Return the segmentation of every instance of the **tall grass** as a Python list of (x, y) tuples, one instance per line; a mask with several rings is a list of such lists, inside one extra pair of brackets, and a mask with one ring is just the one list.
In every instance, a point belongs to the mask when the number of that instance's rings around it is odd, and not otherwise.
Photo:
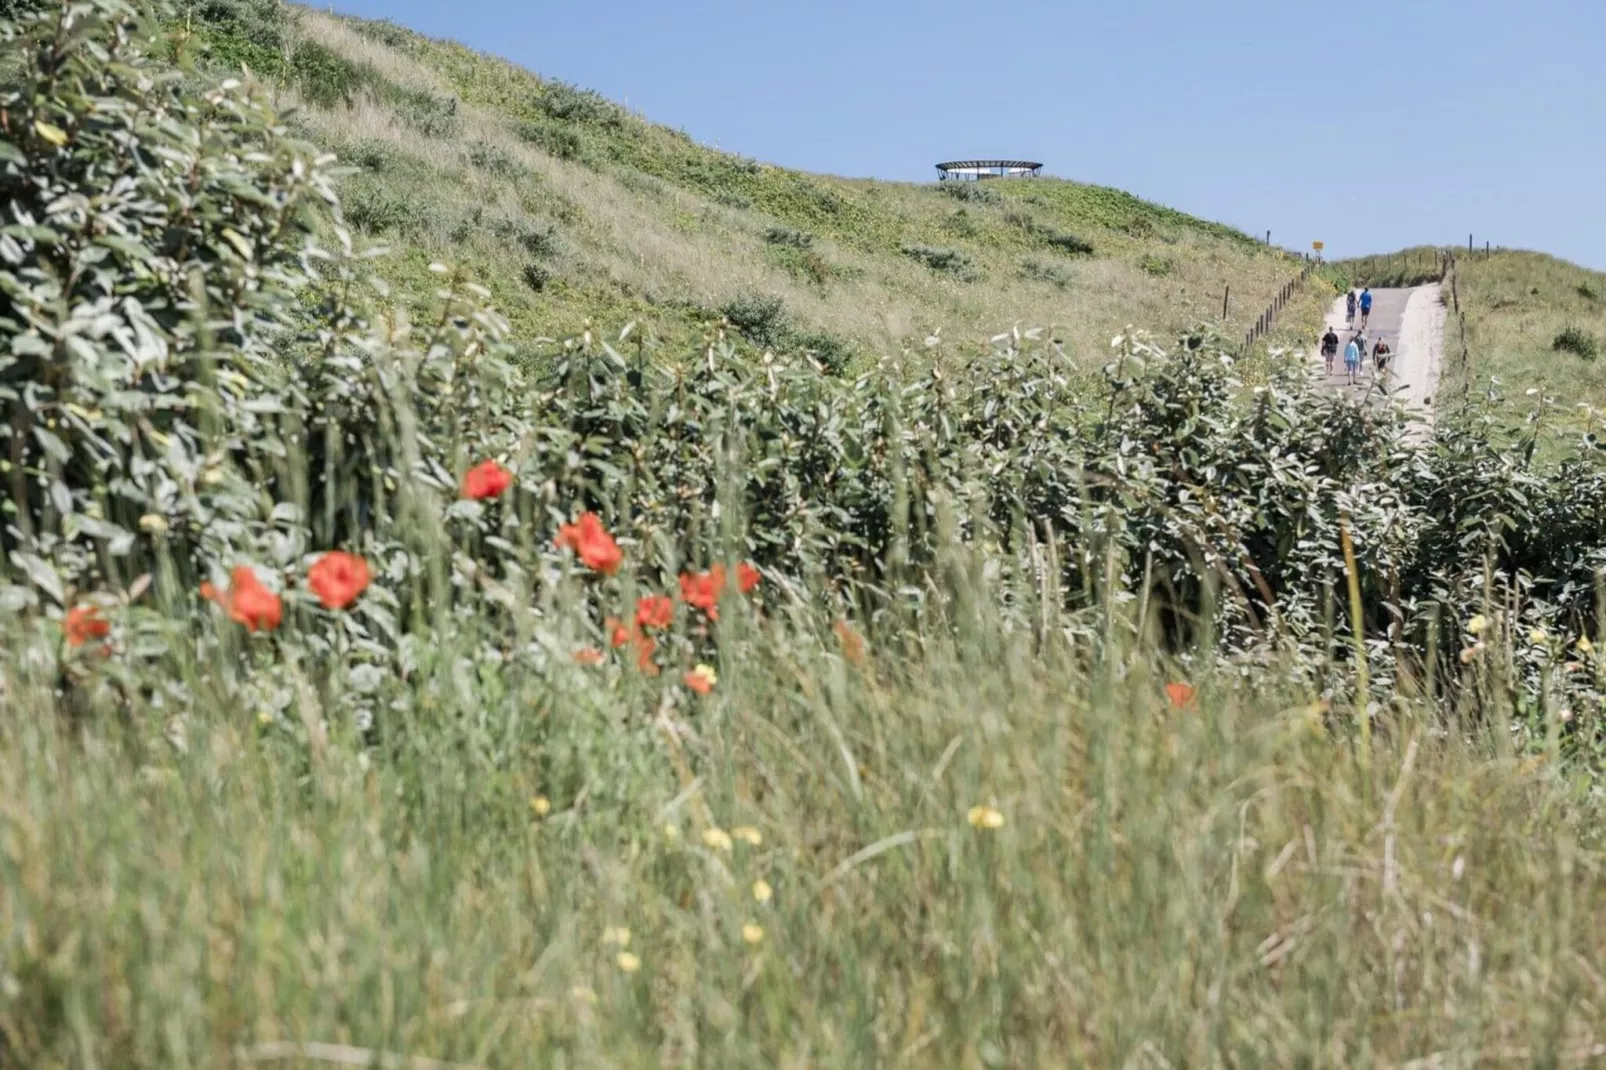
[(1555, 406), (1541, 418), (1556, 426), (1599, 426), (1606, 401), (1606, 364), (1555, 342), (1570, 330), (1583, 338), (1606, 340), (1606, 276), (1539, 253), (1498, 250), (1487, 256), (1480, 252), (1457, 259), (1457, 284), (1466, 323), (1466, 343), (1471, 359), (1466, 369), (1456, 368), (1454, 385), (1483, 396), (1496, 379), (1514, 407), (1538, 410), (1540, 405), (1525, 392), (1532, 388)]
[[(226, 665), (195, 666), (182, 706), (130, 695), (123, 723), (63, 721), (34, 636), (7, 635), (6, 746), (0, 756), (0, 916), (6, 936), (0, 1025), (10, 1066), (217, 1066), (315, 1042), (481, 1065), (1357, 1065), (1581, 1064), (1601, 1055), (1606, 990), (1597, 955), (1606, 938), (1600, 808), (1546, 763), (1499, 758), (1497, 744), (1443, 733), (1430, 706), (1397, 695), (1378, 717), (1375, 747), (1357, 750), (1345, 711), (1324, 710), (1266, 666), (1250, 678), (1195, 669), (1196, 699), (1174, 706), (1160, 686), (1179, 674), (1131, 636), (1136, 610), (1105, 619), (1113, 639), (1091, 651), (994, 609), (998, 584), (1032, 604), (1029, 577), (988, 578), (987, 563), (956, 551), (945, 560), (927, 628), (842, 640), (782, 588), (765, 593), (763, 613), (722, 620), (720, 683), (705, 700), (665, 692), (620, 669), (554, 665), (541, 677), (473, 669), (498, 625), (470, 620), (421, 644), (409, 705), (384, 712), (366, 746), (351, 725), (248, 711), (215, 681)], [(536, 615), (558, 629), (576, 616), (570, 594), (551, 596)], [(966, 821), (975, 806), (995, 807), (1003, 827)], [(151, 730), (171, 718), (183, 723), (166, 743)], [(709, 835), (749, 825), (751, 841)]]

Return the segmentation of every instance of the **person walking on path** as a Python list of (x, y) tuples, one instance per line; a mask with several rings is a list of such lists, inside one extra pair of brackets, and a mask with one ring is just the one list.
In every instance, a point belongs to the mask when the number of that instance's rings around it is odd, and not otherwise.
[(1348, 385), (1357, 385), (1361, 358), (1361, 347), (1357, 341), (1358, 335), (1351, 338), (1344, 350), (1344, 361)]
[(1333, 375), (1334, 365), (1339, 349), (1339, 338), (1335, 330), (1330, 326), (1321, 340), (1321, 352), (1324, 359), (1326, 375)]
[(1361, 324), (1363, 328), (1368, 324), (1369, 316), (1373, 303), (1373, 298), (1368, 287), (1364, 289), (1360, 296), (1359, 303), (1361, 315)]
[(1386, 376), (1388, 362), (1392, 352), (1385, 340), (1379, 338), (1372, 350), (1372, 357), (1376, 373), (1381, 376)]
[(1356, 315), (1357, 305), (1357, 297), (1355, 291), (1351, 290), (1346, 294), (1346, 323), (1352, 325)]

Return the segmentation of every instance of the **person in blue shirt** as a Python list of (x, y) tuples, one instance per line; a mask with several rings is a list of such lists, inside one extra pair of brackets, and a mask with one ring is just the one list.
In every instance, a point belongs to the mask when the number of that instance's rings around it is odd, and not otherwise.
[(1362, 291), (1359, 302), (1361, 314), (1361, 319), (1363, 328), (1367, 325), (1373, 302), (1373, 298), (1368, 287)]
[(1356, 336), (1352, 336), (1345, 348), (1344, 355), (1344, 361), (1348, 385), (1357, 385), (1361, 359), (1361, 348)]

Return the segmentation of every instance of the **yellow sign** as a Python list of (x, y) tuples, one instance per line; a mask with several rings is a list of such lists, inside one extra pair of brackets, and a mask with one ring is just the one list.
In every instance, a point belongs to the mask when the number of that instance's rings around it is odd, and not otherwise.
[(1324, 247), (1324, 241), (1313, 241), (1312, 246), (1315, 251), (1321, 251)]

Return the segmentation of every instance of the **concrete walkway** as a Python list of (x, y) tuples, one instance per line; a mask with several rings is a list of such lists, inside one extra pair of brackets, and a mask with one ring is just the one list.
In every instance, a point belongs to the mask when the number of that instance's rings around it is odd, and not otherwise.
[[(1358, 386), (1347, 385), (1341, 350), (1361, 324), (1358, 313), (1353, 326), (1345, 321), (1346, 302), (1342, 294), (1329, 310), (1323, 329), (1331, 327), (1340, 338), (1340, 352), (1331, 375), (1326, 373), (1318, 342), (1313, 349), (1317, 381), (1347, 393), (1356, 401), (1389, 397), (1402, 401), (1410, 412), (1418, 435), (1425, 435), (1433, 420), (1433, 400), (1439, 380), (1442, 357), (1445, 312), (1439, 283), (1404, 289), (1373, 289), (1374, 305), (1364, 334), (1367, 349)], [(1386, 375), (1379, 376), (1369, 353), (1379, 339), (1386, 341), (1392, 351)]]

